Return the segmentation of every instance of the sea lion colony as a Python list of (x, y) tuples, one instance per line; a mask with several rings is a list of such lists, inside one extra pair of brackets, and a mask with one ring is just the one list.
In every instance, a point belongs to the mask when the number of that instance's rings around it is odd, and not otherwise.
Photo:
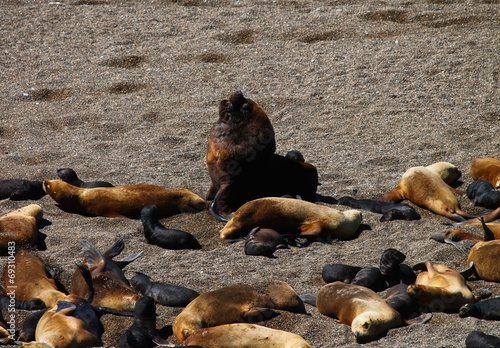
[[(59, 169), (57, 173), (61, 180), (30, 181), (22, 179), (0, 179), (2, 198), (16, 200), (36, 200), (48, 193), (62, 210), (86, 216), (122, 217), (142, 220), (146, 242), (168, 249), (199, 249), (203, 247), (190, 233), (164, 227), (158, 219), (176, 214), (199, 212), (206, 209), (217, 219), (228, 223), (219, 232), (221, 239), (253, 237), (244, 243), (254, 242), (255, 229), (269, 229), (272, 234), (259, 241), (259, 249), (246, 254), (272, 257), (277, 247), (305, 246), (313, 242), (330, 242), (335, 239), (354, 239), (360, 231), (362, 211), (344, 208), (348, 206), (383, 214), (381, 221), (396, 219), (412, 220), (422, 218), (411, 205), (399, 203), (404, 200), (450, 219), (457, 225), (480, 225), (487, 230), (499, 216), (498, 189), (499, 168), (497, 159), (477, 159), (471, 166), (471, 177), (489, 183), (478, 200), (472, 186), (468, 194), (475, 204), (493, 210), (484, 214), (482, 225), (470, 214), (462, 210), (455, 196), (466, 193), (453, 187), (461, 175), (460, 170), (446, 161), (408, 169), (397, 186), (378, 199), (342, 197), (338, 202), (332, 197), (317, 195), (318, 173), (314, 165), (305, 161), (301, 153), (295, 150), (286, 156), (277, 155), (273, 128), (263, 108), (238, 91), (220, 103), (219, 117), (209, 138), (206, 160), (211, 183), (205, 200), (187, 189), (171, 190), (155, 185), (134, 185), (116, 186), (103, 181), (83, 182), (70, 167)], [(303, 316), (306, 311), (303, 301), (316, 306), (317, 293), (299, 297), (289, 285), (282, 281), (257, 289), (241, 284), (198, 295), (196, 291), (178, 286), (152, 282), (148, 275), (138, 274), (130, 283), (121, 269), (141, 255), (137, 253), (118, 261), (113, 260), (125, 247), (120, 239), (103, 254), (87, 241), (82, 241), (83, 260), (77, 258), (70, 295), (65, 292), (45, 267), (42, 253), (20, 249), (37, 246), (36, 227), (43, 215), (42, 207), (32, 204), (13, 212), (5, 212), (0, 218), (0, 246), (7, 255), (15, 255), (15, 267), (21, 276), (17, 278), (16, 307), (20, 310), (39, 309), (41, 300), (47, 309), (29, 316), (21, 331), (10, 332), (7, 320), (2, 321), (2, 343), (11, 343), (15, 340), (38, 342), (54, 347), (61, 346), (85, 347), (97, 344), (127, 346), (152, 346), (165, 341), (219, 347), (225, 339), (233, 340), (233, 346), (261, 339), (281, 347), (291, 340), (299, 346), (308, 347), (308, 343), (299, 336), (279, 330), (272, 331), (255, 324), (276, 316), (276, 310), (287, 310)], [(445, 265), (433, 265), (426, 260), (416, 273), (402, 263), (406, 256), (394, 249), (387, 249), (382, 256), (380, 268), (342, 265), (325, 265), (322, 279), (340, 289), (341, 297), (327, 314), (352, 327), (355, 338), (360, 342), (377, 339), (388, 330), (401, 326), (425, 312), (440, 311), (465, 313), (475, 302), (482, 303), (481, 296), (474, 297), (461, 274)], [(104, 313), (135, 316), (136, 320), (118, 342), (102, 342), (98, 317)], [(185, 307), (173, 323), (174, 334), (166, 335), (155, 327), (154, 304)], [(493, 261), (482, 255), (491, 266), (486, 280), (498, 282), (498, 259), (500, 244), (489, 242)], [(7, 264), (4, 270), (4, 286), (9, 287), (11, 265)], [(389, 289), (385, 300), (375, 293)], [(448, 232), (442, 235), (442, 241), (448, 241), (453, 235)], [(370, 298), (361, 308), (354, 303)], [(3, 301), (2, 305), (6, 310), (13, 301)], [(60, 327), (67, 327), (62, 337), (58, 334)], [(323, 290), (320, 294), (320, 306), (324, 305)], [(431, 316), (425, 316), (419, 323), (430, 321)], [(30, 307), (23, 303), (39, 303)]]

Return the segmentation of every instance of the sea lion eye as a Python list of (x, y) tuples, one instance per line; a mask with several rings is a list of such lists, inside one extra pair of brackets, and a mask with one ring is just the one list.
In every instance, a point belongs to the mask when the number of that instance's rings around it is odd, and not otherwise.
[(244, 103), (241, 108), (242, 111), (250, 111), (251, 109), (251, 105), (248, 103)]

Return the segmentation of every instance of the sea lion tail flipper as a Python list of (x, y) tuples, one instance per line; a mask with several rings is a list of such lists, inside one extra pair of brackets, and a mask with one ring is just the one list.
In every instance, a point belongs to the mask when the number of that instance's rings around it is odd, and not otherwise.
[(141, 256), (142, 256), (143, 252), (144, 251), (139, 251), (139, 252), (132, 254), (128, 255), (125, 259), (119, 261), (115, 261), (115, 262), (121, 270), (122, 269), (135, 260)]
[(491, 230), (486, 224), (483, 217), (482, 216), (479, 218), (484, 231), (484, 241), (488, 241), (495, 240), (495, 236), (493, 232)]
[(317, 293), (303, 293), (305, 294), (300, 294), (299, 297), (303, 302), (311, 305), (315, 307), (316, 307), (316, 305)]
[(113, 315), (132, 317), (134, 316), (134, 312), (122, 311), (117, 310), (113, 308), (100, 306), (96, 306), (92, 305), (92, 307), (97, 316), (101, 317), (102, 315), (107, 314), (115, 314)]
[(425, 313), (415, 318), (405, 320), (405, 323), (408, 325), (423, 324), (431, 320), (433, 316), (433, 314), (429, 312), (430, 313)]
[(271, 319), (279, 315), (279, 313), (274, 310), (270, 308), (253, 308), (245, 312), (243, 316), (244, 321), (248, 322), (249, 323), (254, 323)]
[(417, 270), (423, 271), (427, 271), (429, 267), (430, 263), (429, 261), (424, 261), (413, 265), (412, 269), (415, 271), (419, 271)]
[(105, 251), (103, 255), (107, 257), (112, 258), (118, 255), (123, 251), (124, 247), (124, 245), (123, 238), (118, 238), (120, 239), (116, 240), (114, 244), (109, 248)]
[(477, 274), (474, 263), (475, 262), (471, 262), (469, 268), (459, 273), (467, 280), (468, 280), (470, 277), (475, 276), (476, 278)]
[(84, 257), (86, 262), (89, 269), (95, 268), (104, 269), (106, 266), (106, 261), (104, 257), (98, 249), (86, 240), (81, 240), (80, 243), (83, 247)]

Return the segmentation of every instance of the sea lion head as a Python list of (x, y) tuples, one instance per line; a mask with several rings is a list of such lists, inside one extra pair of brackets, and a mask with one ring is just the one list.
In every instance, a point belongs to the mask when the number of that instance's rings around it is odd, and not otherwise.
[(369, 341), (375, 337), (379, 333), (378, 331), (374, 332), (374, 319), (371, 317), (375, 314), (376, 317), (377, 313), (374, 312), (366, 312), (359, 315), (354, 318), (351, 324), (351, 330), (353, 333), (357, 342), (362, 343)]
[(74, 211), (78, 211), (79, 200), (79, 196), (77, 192), (79, 188), (71, 185), (61, 180), (44, 180), (43, 185), (43, 190), (56, 201), (59, 206), (64, 207), (64, 210), (71, 212)]
[(438, 162), (427, 166), (427, 168), (440, 176), (442, 180), (448, 184), (455, 183), (462, 175), (461, 171), (457, 167), (451, 163), (447, 162)]
[(179, 208), (180, 212), (196, 213), (205, 210), (207, 206), (206, 200), (201, 197), (193, 192), (187, 189), (183, 189), (181, 192), (181, 197), (179, 201)]
[(16, 215), (17, 214), (28, 216), (31, 216), (35, 218), (38, 223), (42, 218), (43, 216), (43, 210), (41, 206), (37, 204), (31, 204), (29, 205), (21, 208), (15, 211)]
[(244, 124), (251, 118), (263, 118), (267, 119), (267, 115), (261, 106), (252, 100), (244, 97), (241, 91), (237, 91), (228, 98), (221, 101), (219, 107), (219, 120), (224, 123), (234, 125)]

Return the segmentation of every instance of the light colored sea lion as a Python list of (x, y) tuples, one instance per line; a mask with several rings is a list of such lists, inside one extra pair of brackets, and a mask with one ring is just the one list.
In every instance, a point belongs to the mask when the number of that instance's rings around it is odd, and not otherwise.
[(198, 345), (207, 348), (259, 348), (263, 347), (270, 348), (309, 348), (313, 347), (299, 335), (281, 330), (273, 329), (259, 325), (244, 323), (237, 323), (233, 324), (226, 324), (208, 328), (204, 328), (196, 331), (183, 342), (183, 345), (188, 346)]
[(205, 209), (206, 201), (188, 189), (170, 190), (160, 186), (143, 184), (110, 187), (80, 188), (69, 184), (61, 180), (45, 180), (43, 184), (44, 189), (57, 203), (62, 210), (86, 216), (123, 217), (138, 219), (143, 208), (148, 205), (156, 205), (158, 209), (158, 217), (162, 218), (185, 212), (195, 213)]
[[(119, 262), (115, 262), (112, 258), (119, 254), (123, 249), (123, 241), (120, 239), (103, 254), (87, 241), (80, 241), (83, 247), (84, 255), (83, 264), (87, 266), (90, 272), (92, 279), (94, 293), (92, 305), (110, 308), (120, 311), (133, 313), (136, 301), (142, 296), (130, 284), (124, 275), (122, 269), (127, 264), (131, 262), (142, 254), (130, 255), (125, 261)], [(72, 279), (72, 293), (83, 298), (89, 290), (88, 283), (78, 268), (74, 273)]]
[(461, 210), (460, 205), (453, 192), (462, 192), (454, 189), (445, 183), (438, 174), (422, 166), (409, 168), (404, 174), (396, 187), (384, 195), (379, 200), (386, 202), (397, 202), (406, 199), (417, 205), (427, 209), (436, 214), (441, 215), (455, 221), (463, 221), (464, 217), (469, 218), (475, 217)]
[(270, 319), (278, 314), (273, 309), (290, 311), (296, 313), (306, 313), (304, 304), (297, 294), (290, 285), (282, 281), (272, 281), (259, 288), (248, 285), (227, 286), (213, 291), (203, 293), (188, 304), (180, 314), (174, 319), (173, 332), (178, 341), (182, 342), (199, 329), (230, 323), (248, 322), (252, 323)]
[(470, 169), (470, 174), (473, 180), (480, 179), (484, 180), (488, 182), (495, 188), (500, 188), (500, 160), (495, 158), (476, 158), (472, 163)]
[(464, 305), (468, 303), (474, 303), (475, 299), (464, 278), (460, 273), (453, 269), (444, 265), (438, 264), (432, 264), (428, 261), (415, 265), (414, 269), (423, 270), (417, 276), (415, 283), (407, 287), (407, 293), (420, 305), (432, 311), (439, 312), (457, 312)]
[(257, 227), (273, 229), (282, 234), (296, 234), (322, 237), (327, 238), (350, 239), (354, 237), (361, 223), (362, 217), (358, 210), (350, 210), (342, 211), (323, 205), (297, 199), (277, 197), (269, 197), (254, 200), (246, 203), (240, 207), (226, 224), (219, 232), (220, 239), (229, 239), (247, 235), (253, 228)]
[(38, 238), (38, 224), (41, 220), (43, 216), (43, 211), (40, 205), (34, 204), (29, 205), (0, 216), (0, 250), (5, 251), (13, 242), (16, 246), (27, 245), (36, 245)]
[(430, 170), (439, 175), (446, 184), (451, 185), (459, 180), (462, 175), (461, 171), (457, 167), (451, 163), (447, 162), (437, 162), (425, 167)]
[[(351, 330), (354, 335), (357, 342), (362, 343), (370, 341), (375, 339), (390, 329), (399, 327), (407, 324), (399, 312), (398, 312), (385, 302), (383, 298), (375, 292), (365, 287), (357, 285), (349, 284), (338, 281), (323, 286), (319, 291), (315, 303), (318, 310), (321, 314), (337, 319), (342, 323), (351, 326)], [(430, 316), (424, 319), (424, 321), (429, 320)]]
[(470, 250), (467, 260), (467, 265), (472, 265), (472, 269), (468, 272), (463, 273), (467, 278), (471, 275), (476, 275), (477, 277), (486, 281), (496, 282), (500, 282), (500, 240), (496, 239), (497, 240), (481, 241), (477, 242)]
[(3, 273), (3, 281), (8, 292), (10, 286), (16, 286), (15, 296), (17, 299), (25, 301), (34, 298), (38, 298), (42, 300), (49, 309), (55, 305), (57, 301), (66, 298), (66, 294), (58, 289), (56, 282), (49, 274), (43, 262), (34, 254), (25, 250), (18, 250), (15, 255), (15, 261), (12, 262), (8, 261)]

